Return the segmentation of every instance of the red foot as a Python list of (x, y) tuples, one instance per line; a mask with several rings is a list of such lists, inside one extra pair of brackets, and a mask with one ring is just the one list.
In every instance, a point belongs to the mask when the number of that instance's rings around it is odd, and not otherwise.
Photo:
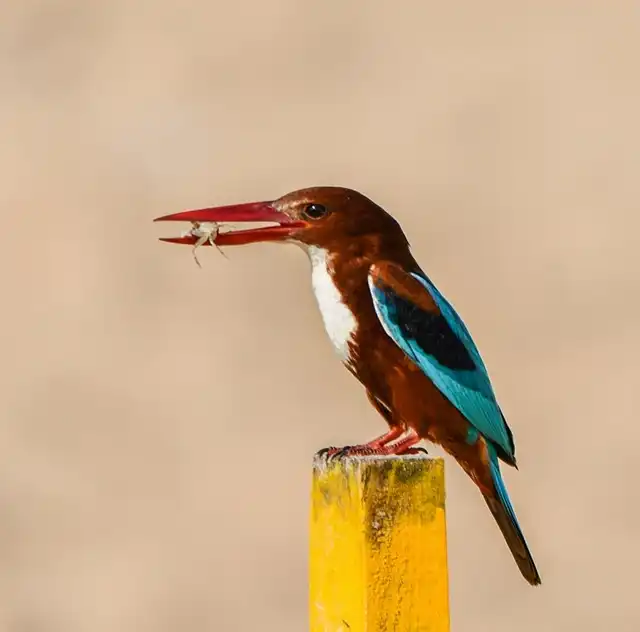
[(330, 459), (352, 456), (397, 455), (402, 455), (424, 453), (428, 452), (423, 448), (414, 448), (412, 446), (419, 442), (421, 438), (411, 428), (406, 436), (395, 443), (382, 443), (377, 439), (367, 444), (351, 446), (346, 446), (341, 448), (335, 447), (331, 447), (320, 451), (318, 455)]
[(367, 456), (389, 454), (388, 450), (383, 447), (372, 447), (366, 444), (361, 445), (325, 448), (318, 453), (320, 456), (324, 456), (328, 459), (350, 456)]
[(387, 445), (389, 443), (400, 437), (404, 432), (403, 428), (396, 426), (391, 428), (388, 432), (367, 443), (362, 446), (353, 446), (356, 447), (367, 447), (377, 449)]

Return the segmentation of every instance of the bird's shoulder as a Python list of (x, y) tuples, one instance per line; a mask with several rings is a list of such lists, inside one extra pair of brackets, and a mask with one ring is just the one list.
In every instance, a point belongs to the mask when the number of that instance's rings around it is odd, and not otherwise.
[(401, 265), (389, 260), (380, 260), (370, 265), (369, 272), (369, 284), (381, 291), (389, 290), (396, 296), (427, 312), (440, 315), (440, 308), (432, 295), (420, 281), (412, 274), (404, 269)]

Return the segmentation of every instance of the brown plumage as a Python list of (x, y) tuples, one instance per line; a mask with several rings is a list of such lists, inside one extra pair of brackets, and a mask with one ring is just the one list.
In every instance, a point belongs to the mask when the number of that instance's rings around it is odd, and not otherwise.
[[(293, 192), (274, 201), (193, 211), (160, 218), (164, 220), (215, 221), (276, 221), (278, 226), (217, 234), (216, 246), (245, 244), (257, 241), (292, 241), (305, 248), (313, 265), (313, 286), (329, 337), (348, 369), (365, 388), (369, 399), (389, 426), (389, 431), (364, 445), (332, 449), (332, 453), (401, 454), (413, 451), (421, 438), (439, 445), (452, 455), (480, 489), (524, 577), (533, 585), (541, 581), (516, 519), (499, 472), (498, 459), (515, 466), (514, 440), (495, 399), (479, 357), (452, 315), (443, 313), (443, 302), (428, 287), (429, 282), (410, 252), (408, 241), (397, 221), (373, 201), (353, 190), (336, 187), (317, 187)], [(389, 321), (379, 310), (390, 309), (401, 322)], [(190, 237), (165, 240), (192, 244)]]

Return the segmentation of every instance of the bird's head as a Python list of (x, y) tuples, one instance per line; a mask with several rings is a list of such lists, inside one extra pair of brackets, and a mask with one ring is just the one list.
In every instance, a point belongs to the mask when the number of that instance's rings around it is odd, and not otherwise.
[[(298, 190), (287, 194), (274, 201), (258, 202), (208, 208), (183, 212), (158, 218), (154, 221), (178, 221), (228, 223), (253, 222), (270, 223), (270, 226), (250, 229), (220, 232), (213, 242), (219, 246), (239, 245), (257, 242), (293, 242), (303, 246), (314, 246), (331, 251), (337, 251), (346, 247), (374, 247), (384, 241), (395, 246), (407, 244), (401, 228), (394, 218), (367, 197), (354, 190), (338, 187), (315, 187)], [(191, 235), (178, 238), (162, 238), (171, 243), (195, 244), (197, 239)]]

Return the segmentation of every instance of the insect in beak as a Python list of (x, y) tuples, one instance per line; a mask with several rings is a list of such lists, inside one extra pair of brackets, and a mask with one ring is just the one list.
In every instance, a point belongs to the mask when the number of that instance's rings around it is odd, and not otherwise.
[[(177, 213), (156, 218), (154, 221), (189, 221), (193, 227), (180, 237), (160, 238), (161, 241), (194, 246), (194, 250), (201, 246), (213, 245), (217, 247), (224, 246), (241, 245), (258, 242), (281, 242), (292, 238), (300, 230), (306, 227), (307, 223), (292, 217), (274, 207), (272, 202), (257, 202), (244, 204), (199, 209)], [(245, 222), (252, 223), (256, 222), (272, 224), (267, 226), (242, 230), (219, 231), (220, 223), (242, 223)]]
[(198, 266), (202, 267), (199, 261), (196, 253), (197, 249), (206, 244), (216, 247), (219, 252), (226, 258), (225, 254), (215, 242), (215, 240), (218, 235), (220, 225), (216, 222), (201, 222), (193, 221), (191, 229), (182, 233), (180, 238), (189, 237), (193, 237), (197, 239), (193, 246), (192, 251), (193, 257)]

